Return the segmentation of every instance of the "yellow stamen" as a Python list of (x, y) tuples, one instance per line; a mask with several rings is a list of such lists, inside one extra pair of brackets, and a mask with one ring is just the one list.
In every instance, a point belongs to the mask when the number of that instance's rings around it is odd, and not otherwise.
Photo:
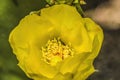
[(49, 40), (47, 43), (45, 48), (42, 48), (42, 51), (43, 57), (46, 63), (47, 62), (49, 64), (53, 65), (53, 66), (57, 64), (59, 62), (70, 56), (73, 56), (73, 50), (70, 46), (66, 45), (61, 42), (60, 38), (57, 39)]

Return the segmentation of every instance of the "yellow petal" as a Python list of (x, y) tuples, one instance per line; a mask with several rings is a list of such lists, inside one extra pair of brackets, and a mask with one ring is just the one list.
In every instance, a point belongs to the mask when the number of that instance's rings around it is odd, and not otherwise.
[(61, 64), (60, 68), (60, 72), (63, 74), (70, 73), (74, 73), (75, 72), (77, 67), (86, 59), (87, 56), (88, 58), (88, 53), (80, 53), (82, 54), (78, 54), (73, 57), (70, 57), (64, 60)]
[(92, 45), (90, 40), (89, 39), (88, 34), (85, 29), (84, 27), (84, 23), (83, 19), (79, 13), (77, 11), (75, 7), (63, 4), (59, 5), (56, 5), (52, 7), (43, 9), (42, 11), (41, 9), (41, 15), (50, 20), (52, 24), (54, 24), (56, 27), (57, 33), (59, 33), (59, 35), (63, 42), (65, 42), (67, 44), (72, 43), (72, 45), (79, 53), (84, 52), (89, 52), (91, 51), (91, 47)]
[[(94, 59), (97, 55), (100, 49), (103, 37), (102, 30), (91, 20), (87, 18), (82, 18), (80, 14), (77, 12), (76, 8), (68, 5), (62, 4), (60, 5), (55, 5), (51, 7), (42, 9), (42, 10), (37, 12), (37, 13), (33, 13), (27, 16), (21, 20), (19, 24), (11, 33), (9, 39), (9, 41), (13, 49), (13, 51), (19, 61), (19, 64), (18, 64), (29, 77), (36, 80), (50, 80), (48, 79), (56, 80), (60, 76), (59, 80), (70, 80), (71, 77), (74, 72), (75, 75), (74, 80), (85, 80), (89, 74), (90, 75), (93, 71), (94, 73), (94, 69), (92, 64)], [(59, 63), (58, 64), (60, 65), (52, 66), (46, 63), (43, 59), (43, 55), (40, 48), (45, 47), (46, 42), (48, 41), (58, 37), (67, 45), (71, 44), (72, 47), (75, 51), (75, 55), (67, 58)], [(66, 74), (67, 74), (69, 73), (68, 77), (65, 78)], [(40, 11), (41, 13), (40, 15), (39, 13)], [(81, 75), (80, 77), (78, 76)]]
[[(84, 18), (85, 24), (86, 29), (92, 42), (93, 47), (96, 39), (99, 41), (94, 45), (96, 45), (95, 50), (97, 46), (98, 48), (96, 52), (95, 53), (97, 54), (93, 54), (93, 57), (91, 58), (95, 58), (98, 54), (98, 53), (101, 48), (101, 47), (103, 40), (103, 36), (104, 38), (103, 33), (103, 32), (99, 25), (98, 25), (93, 21), (89, 18)], [(93, 49), (92, 51), (93, 53), (94, 48), (91, 49)], [(91, 55), (92, 57), (92, 54)]]
[(92, 48), (92, 52), (87, 56), (89, 57), (85, 57), (87, 58), (79, 65), (78, 69), (74, 78), (74, 80), (86, 80), (88, 76), (94, 72), (95, 72), (94, 65), (93, 67), (93, 62), (96, 56), (97, 56), (102, 44), (103, 38), (103, 32), (101, 28), (95, 23), (90, 19), (88, 18), (83, 19), (85, 20), (85, 25), (90, 37), (92, 41), (92, 46), (93, 44)]
[[(44, 62), (42, 60), (41, 47), (42, 46), (46, 43), (50, 36), (48, 35), (50, 34), (52, 30), (49, 26), (53, 24), (49, 23), (49, 21), (43, 20), (45, 19), (40, 17), (40, 18), (36, 15), (32, 14), (34, 15), (30, 15), (24, 18), (20, 23), (12, 32), (10, 35), (10, 36), (9, 40), (13, 49), (13, 50), (17, 57), (19, 61), (19, 65), (30, 78), (32, 74), (34, 77), (34, 74), (38, 75), (42, 74), (42, 75), (50, 78), (54, 77), (57, 73), (58, 71), (53, 68), (55, 67), (52, 67)], [(38, 21), (40, 20), (41, 22)]]

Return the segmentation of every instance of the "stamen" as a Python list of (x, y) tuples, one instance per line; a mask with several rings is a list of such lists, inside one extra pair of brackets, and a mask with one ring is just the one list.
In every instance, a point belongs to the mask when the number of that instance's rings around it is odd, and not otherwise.
[(66, 45), (61, 42), (60, 38), (56, 39), (56, 38), (52, 40), (50, 40), (48, 41), (45, 48), (42, 48), (42, 52), (45, 63), (46, 62), (49, 64), (53, 65), (53, 66), (57, 64), (59, 62), (70, 56), (73, 56), (73, 50), (70, 46)]

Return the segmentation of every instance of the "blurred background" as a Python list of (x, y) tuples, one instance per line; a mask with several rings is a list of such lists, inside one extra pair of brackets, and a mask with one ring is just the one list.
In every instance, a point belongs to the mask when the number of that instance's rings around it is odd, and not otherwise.
[[(95, 60), (94, 65), (97, 70), (99, 70), (99, 72), (97, 72), (90, 76), (87, 80), (119, 80), (120, 72), (120, 1), (118, 0), (86, 0), (87, 4), (88, 5), (83, 5), (82, 7), (86, 14), (86, 16), (90, 17), (103, 28), (104, 34), (105, 36), (102, 48), (100, 53), (96, 59)], [(24, 16), (28, 15), (31, 11), (35, 11), (45, 7), (45, 3), (46, 4), (44, 0), (0, 0), (0, 80), (29, 80), (24, 73), (17, 65), (18, 62), (17, 61), (15, 55), (13, 55), (12, 50), (8, 42), (8, 39), (10, 31), (15, 27)]]

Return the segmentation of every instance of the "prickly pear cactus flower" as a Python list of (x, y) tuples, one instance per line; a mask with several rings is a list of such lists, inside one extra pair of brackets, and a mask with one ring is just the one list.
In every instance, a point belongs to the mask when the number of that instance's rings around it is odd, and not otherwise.
[(59, 4), (61, 5), (56, 5), (46, 8), (41, 9), (40, 11), (34, 12), (28, 15), (20, 21), (19, 25), (10, 33), (9, 41), (14, 53), (16, 56), (19, 62), (18, 64), (23, 71), (25, 72), (28, 77), (34, 80), (86, 80), (89, 75), (96, 71), (94, 68), (93, 64), (93, 60), (95, 59), (98, 54), (99, 50), (100, 50), (103, 38), (103, 33), (101, 28), (93, 21), (89, 18), (83, 18), (77, 11), (75, 7), (63, 4)]

